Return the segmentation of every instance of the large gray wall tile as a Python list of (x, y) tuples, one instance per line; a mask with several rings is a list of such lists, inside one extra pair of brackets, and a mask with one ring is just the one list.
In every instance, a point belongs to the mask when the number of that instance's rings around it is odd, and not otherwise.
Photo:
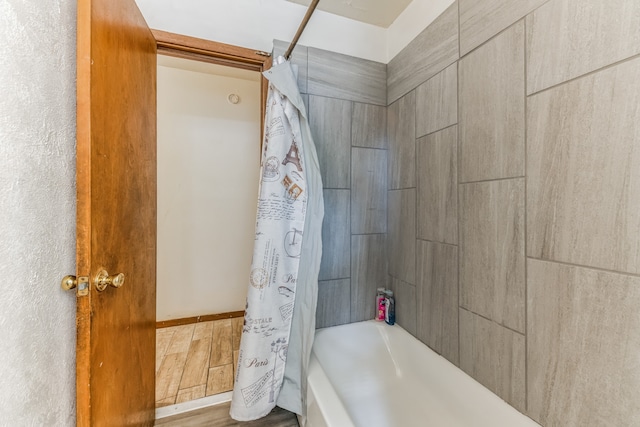
[(417, 234), (419, 238), (434, 241), (457, 244), (458, 212), (457, 157), (457, 125), (417, 140), (417, 173), (418, 177), (417, 198)]
[(576, 80), (530, 97), (528, 105), (528, 175), (527, 202), (529, 209), (528, 220), (528, 254), (533, 257), (553, 260), (625, 272), (640, 273), (640, 125), (640, 59), (636, 59)]
[(394, 189), (415, 187), (415, 92), (410, 92), (387, 108), (387, 121), (389, 152), (388, 150), (389, 160), (388, 177), (390, 189)]
[(458, 69), (457, 62), (431, 78), (416, 88), (416, 136), (420, 137), (433, 132), (447, 127), (458, 122)]
[(391, 278), (391, 289), (394, 293), (395, 307), (395, 322), (412, 335), (416, 337), (416, 324), (417, 320), (416, 305), (416, 287), (396, 278)]
[(387, 151), (378, 149), (352, 148), (351, 215), (351, 233), (358, 234), (386, 233), (387, 221)]
[(554, 426), (640, 426), (640, 333), (640, 278), (529, 259), (528, 266), (528, 414), (543, 425)]
[(525, 366), (525, 336), (463, 309), (460, 309), (460, 367), (475, 379), (522, 412), (524, 412), (526, 403)]
[[(308, 93), (307, 85), (308, 69), (307, 63), (308, 59), (308, 47), (297, 44), (292, 53), (289, 61), (298, 68), (297, 80), (299, 89), (301, 93)], [(289, 46), (288, 42), (278, 40), (274, 40), (273, 45), (273, 52), (274, 64), (276, 58), (280, 55), (284, 55)]]
[(377, 287), (386, 287), (388, 275), (387, 264), (386, 235), (382, 234), (373, 235), (354, 235), (351, 239), (351, 322), (373, 319), (376, 313), (375, 300)]
[(455, 246), (418, 240), (417, 245), (417, 319), (417, 337), (457, 366), (459, 364), (458, 341), (458, 248)]
[(397, 190), (389, 191), (388, 198), (388, 213), (389, 217), (388, 222), (389, 256), (389, 274), (411, 284), (415, 284), (415, 276), (416, 216), (416, 189), (408, 189), (406, 190)]
[(387, 148), (386, 119), (386, 107), (376, 105), (359, 103), (353, 103), (352, 130), (352, 146), (385, 149)]
[(351, 120), (352, 102), (343, 100), (314, 96), (309, 96), (309, 116), (310, 126), (318, 154), (324, 188), (350, 188), (350, 165), (351, 143)]
[(460, 0), (460, 44), (461, 56), (466, 54), (514, 23), (548, 0)]
[(350, 322), (350, 279), (340, 279), (342, 280), (320, 281), (318, 284), (318, 303), (316, 313), (316, 328), (322, 328), (345, 324)]
[(386, 97), (387, 87), (386, 82), (387, 68), (385, 64), (309, 47), (308, 52), (308, 94), (344, 99), (359, 102), (387, 106)]
[(458, 49), (458, 18), (457, 3), (454, 3), (414, 39), (399, 53), (389, 62), (387, 69), (388, 104), (392, 103), (454, 62), (459, 58)]
[(325, 214), (322, 229), (322, 240), (323, 246), (322, 257), (319, 275), (319, 280), (341, 279), (350, 277), (350, 190), (328, 190), (324, 189), (324, 200)]
[(459, 65), (460, 151), (460, 180), (464, 182), (524, 176), (525, 131), (524, 58), (524, 23), (521, 21), (491, 41), (461, 60)]
[(525, 319), (525, 293), (524, 178), (461, 185), (460, 191), (460, 302), (463, 307), (513, 329), (524, 333)]
[(533, 93), (635, 55), (640, 54), (640, 2), (631, 0), (552, 0), (527, 16), (527, 93)]

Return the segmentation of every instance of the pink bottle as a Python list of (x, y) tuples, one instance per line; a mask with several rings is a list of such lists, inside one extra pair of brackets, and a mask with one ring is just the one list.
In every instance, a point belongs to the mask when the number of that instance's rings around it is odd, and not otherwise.
[(383, 288), (377, 288), (376, 305), (376, 312), (375, 321), (385, 321), (386, 316), (385, 289)]

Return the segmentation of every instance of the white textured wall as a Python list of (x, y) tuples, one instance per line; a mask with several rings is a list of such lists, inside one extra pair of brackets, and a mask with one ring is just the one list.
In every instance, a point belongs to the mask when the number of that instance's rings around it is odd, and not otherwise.
[(0, 307), (0, 426), (69, 426), (75, 424), (75, 360), (75, 297), (62, 291), (58, 284), (62, 277), (75, 271), (75, 28), (75, 0), (0, 0), (0, 137)]
[[(157, 274), (157, 320), (164, 320), (244, 310), (255, 235), (256, 198), (258, 191), (260, 151), (260, 74), (238, 69), (235, 77), (217, 75), (219, 66), (160, 56), (158, 61), (172, 66), (158, 66), (158, 251)], [(231, 92), (240, 96), (240, 103), (232, 105), (226, 99)], [(223, 68), (227, 73), (235, 69)]]

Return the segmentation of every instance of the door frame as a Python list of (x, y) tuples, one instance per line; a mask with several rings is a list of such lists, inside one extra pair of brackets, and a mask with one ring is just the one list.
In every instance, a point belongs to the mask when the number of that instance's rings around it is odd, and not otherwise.
[[(157, 54), (210, 63), (255, 71), (262, 73), (272, 67), (272, 58), (270, 53), (223, 43), (152, 29), (151, 31), (157, 42)], [(261, 131), (264, 131), (264, 122), (268, 85), (268, 80), (262, 75), (261, 80)], [(262, 149), (262, 140), (259, 145)]]
[[(150, 30), (156, 40), (157, 54), (225, 66), (259, 72), (261, 73), (271, 68), (272, 64), (272, 58), (270, 53), (223, 43), (152, 29)], [(261, 75), (260, 84), (261, 97), (260, 114), (260, 151), (256, 157), (260, 160), (263, 145), (262, 136), (264, 129), (264, 123), (269, 82), (265, 77)]]

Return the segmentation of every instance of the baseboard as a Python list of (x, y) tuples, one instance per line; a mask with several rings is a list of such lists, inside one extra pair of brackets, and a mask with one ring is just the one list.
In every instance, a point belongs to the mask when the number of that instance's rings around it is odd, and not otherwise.
[(244, 311), (234, 311), (236, 312), (231, 312), (198, 316), (194, 317), (175, 319), (160, 321), (156, 322), (156, 329), (190, 324), (211, 321), (219, 320), (236, 318), (244, 316)]
[(231, 401), (232, 392), (226, 392), (202, 398), (159, 408), (155, 409), (155, 418), (156, 420), (191, 411), (228, 402)]

